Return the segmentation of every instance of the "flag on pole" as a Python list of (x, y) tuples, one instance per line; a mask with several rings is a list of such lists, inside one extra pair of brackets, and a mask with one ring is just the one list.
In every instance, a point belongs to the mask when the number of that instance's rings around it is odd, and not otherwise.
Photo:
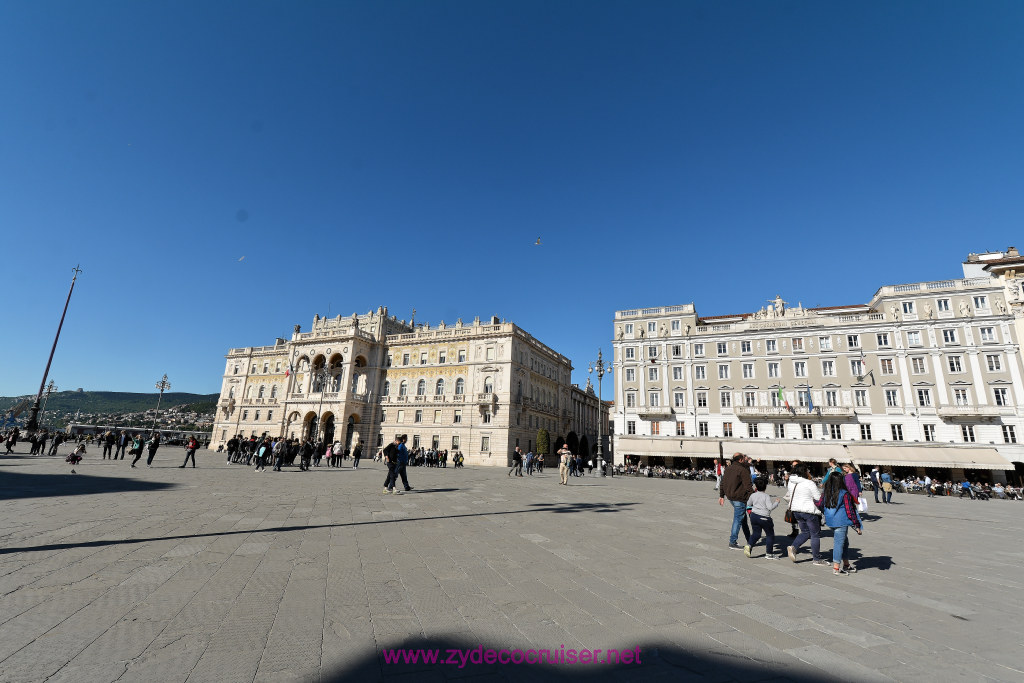
[(293, 367), (292, 363), (289, 363), (285, 373), (286, 378), (287, 377), (291, 375), (293, 371)]
[(778, 398), (780, 402), (784, 404), (787, 410), (792, 410), (782, 391), (781, 385), (778, 388)]
[(814, 407), (811, 395), (811, 391), (808, 386), (807, 392), (807, 396), (808, 412), (813, 412)]

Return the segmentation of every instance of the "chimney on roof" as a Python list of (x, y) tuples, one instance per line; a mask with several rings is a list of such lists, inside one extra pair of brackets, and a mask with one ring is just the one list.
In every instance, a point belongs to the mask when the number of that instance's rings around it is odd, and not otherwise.
[(1006, 257), (1019, 257), (1020, 254), (1015, 246), (1011, 246), (1007, 248)]

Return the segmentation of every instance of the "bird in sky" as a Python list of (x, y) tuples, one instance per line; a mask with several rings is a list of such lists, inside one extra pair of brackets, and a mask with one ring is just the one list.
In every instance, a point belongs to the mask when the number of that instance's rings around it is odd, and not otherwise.
[(541, 244), (541, 239), (539, 236), (534, 244), (536, 246), (542, 245)]
[(243, 257), (242, 255), (238, 260), (238, 262), (240, 262), (244, 260), (245, 258), (244, 254)]

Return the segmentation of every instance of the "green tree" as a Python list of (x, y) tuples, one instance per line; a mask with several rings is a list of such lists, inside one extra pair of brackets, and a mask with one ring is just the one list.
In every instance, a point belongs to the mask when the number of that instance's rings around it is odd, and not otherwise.
[(545, 429), (540, 429), (537, 434), (536, 445), (538, 454), (548, 454), (550, 446), (550, 437), (548, 431)]

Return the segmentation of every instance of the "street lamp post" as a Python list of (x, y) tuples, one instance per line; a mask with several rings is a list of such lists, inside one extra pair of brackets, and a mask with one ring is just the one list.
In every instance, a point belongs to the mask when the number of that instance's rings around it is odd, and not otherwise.
[(603, 360), (603, 356), (600, 348), (598, 358), (596, 362), (590, 364), (588, 372), (592, 373), (596, 371), (598, 377), (599, 391), (598, 418), (599, 434), (597, 456), (598, 466), (602, 476), (607, 476), (604, 465), (603, 458), (603, 418), (602, 379), (607, 367)]
[(47, 401), (50, 395), (59, 389), (51, 379), (45, 390), (45, 394), (40, 415), (39, 422), (40, 426), (44, 423), (44, 419)]
[(164, 374), (162, 378), (155, 386), (159, 391), (158, 403), (156, 411), (156, 415), (154, 419), (153, 430), (156, 431), (159, 417), (159, 412), (162, 399), (162, 395), (165, 391), (170, 389), (171, 385), (166, 374)]
[(324, 368), (320, 368), (313, 376), (320, 394), (320, 398), (317, 416), (317, 423), (316, 428), (317, 432), (314, 436), (314, 445), (322, 428), (321, 422), (322, 416), (322, 407), (324, 390), (326, 381), (330, 378), (330, 373)]

